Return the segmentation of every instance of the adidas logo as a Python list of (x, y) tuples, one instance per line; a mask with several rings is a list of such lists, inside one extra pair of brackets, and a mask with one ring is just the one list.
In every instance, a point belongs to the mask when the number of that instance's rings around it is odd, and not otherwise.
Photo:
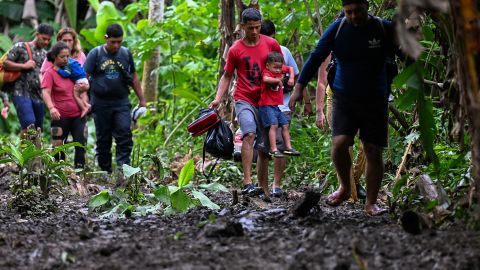
[(374, 39), (368, 41), (369, 43), (369, 47), (370, 49), (379, 48), (381, 47), (381, 40), (378, 40), (374, 38)]

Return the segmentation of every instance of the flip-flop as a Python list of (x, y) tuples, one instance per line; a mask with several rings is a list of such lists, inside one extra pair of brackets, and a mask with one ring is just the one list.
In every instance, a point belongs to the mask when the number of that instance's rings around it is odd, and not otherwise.
[(342, 196), (340, 195), (340, 191), (337, 190), (329, 195), (326, 200), (326, 203), (331, 206), (335, 207), (338, 206), (348, 199), (349, 199), (350, 195), (351, 194), (347, 193)]
[(367, 215), (372, 217), (374, 216), (378, 216), (384, 214), (388, 212), (388, 209), (378, 207), (377, 205), (374, 205), (374, 209), (369, 211), (366, 208), (365, 211)]

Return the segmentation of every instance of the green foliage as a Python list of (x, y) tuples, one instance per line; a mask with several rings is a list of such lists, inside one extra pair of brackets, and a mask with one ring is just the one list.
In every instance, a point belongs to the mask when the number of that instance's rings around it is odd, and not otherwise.
[[(128, 165), (123, 165), (123, 170), (124, 174), (129, 180), (129, 185), (125, 188), (119, 188), (110, 194), (106, 189), (91, 198), (87, 204), (90, 209), (103, 212), (103, 217), (109, 217), (113, 215), (129, 216), (130, 215), (144, 215), (148, 213), (160, 213), (169, 214), (186, 212), (189, 209), (201, 205), (215, 210), (220, 208), (217, 204), (213, 203), (201, 190), (222, 191), (228, 191), (224, 186), (218, 183), (213, 183), (206, 185), (201, 185), (197, 188), (193, 187), (190, 182), (194, 175), (194, 165), (193, 160), (188, 160), (182, 169), (176, 186), (155, 185), (151, 188), (152, 193), (143, 194), (138, 187), (132, 186), (131, 181), (136, 177), (141, 176), (145, 178), (140, 168), (135, 168)], [(136, 182), (137, 186), (141, 182)], [(146, 182), (153, 182), (149, 180)]]
[(0, 52), (5, 53), (10, 50), (10, 49), (13, 45), (13, 43), (11, 39), (7, 36), (2, 34), (0, 34)]
[(178, 187), (181, 188), (187, 185), (193, 177), (194, 173), (194, 164), (193, 160), (189, 160), (184, 166), (181, 171), (179, 176), (178, 183)]
[(95, 195), (89, 200), (88, 205), (89, 208), (96, 208), (104, 205), (110, 201), (111, 197), (107, 190), (102, 190), (97, 194)]
[[(14, 144), (10, 142), (2, 146), (0, 151), (0, 155), (6, 156), (4, 159), (0, 160), (0, 163), (14, 163), (18, 167), (19, 179), (19, 186), (13, 188), (14, 193), (21, 192), (26, 188), (30, 188), (33, 184), (38, 182), (45, 196), (48, 196), (49, 187), (53, 180), (57, 180), (57, 182), (66, 182), (67, 177), (66, 168), (68, 167), (68, 163), (56, 160), (55, 155), (72, 147), (85, 147), (77, 142), (67, 144), (57, 147), (51, 151), (49, 149), (41, 148), (43, 149), (37, 148), (30, 140), (20, 140), (19, 142)], [(33, 166), (36, 166), (36, 172), (33, 170)], [(35, 165), (34, 164), (36, 159), (37, 161)], [(26, 181), (27, 186), (24, 185)]]
[(76, 29), (77, 23), (77, 0), (65, 0), (64, 3), (65, 9), (67, 13), (69, 22), (69, 24), (72, 28)]

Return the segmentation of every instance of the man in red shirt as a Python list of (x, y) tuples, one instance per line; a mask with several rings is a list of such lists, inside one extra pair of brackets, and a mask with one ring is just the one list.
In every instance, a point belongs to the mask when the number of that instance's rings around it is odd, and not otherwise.
[[(220, 103), (221, 99), (227, 90), (233, 77), (234, 70), (237, 75), (237, 82), (234, 94), (236, 116), (237, 116), (243, 136), (243, 141), (241, 153), (244, 178), (243, 180), (244, 184), (243, 194), (256, 195), (263, 193), (268, 194), (268, 156), (269, 148), (268, 141), (265, 131), (262, 127), (258, 113), (258, 102), (260, 98), (262, 75), (268, 54), (272, 51), (282, 52), (280, 46), (275, 39), (260, 34), (261, 22), (261, 15), (259, 11), (253, 8), (247, 8), (242, 13), (242, 20), (241, 25), (245, 35), (242, 39), (235, 42), (229, 50), (223, 75), (219, 83), (216, 96), (209, 107), (217, 108)], [(259, 154), (257, 161), (257, 171), (258, 181), (261, 189), (256, 188), (252, 183), (251, 174), (251, 170), (253, 157), (254, 142)]]

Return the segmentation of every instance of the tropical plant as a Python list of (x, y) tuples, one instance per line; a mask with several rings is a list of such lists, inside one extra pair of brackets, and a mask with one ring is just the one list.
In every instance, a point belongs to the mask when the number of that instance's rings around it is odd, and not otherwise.
[[(138, 180), (134, 177), (141, 174), (141, 169), (132, 167), (128, 165), (123, 165), (124, 174), (129, 180), (129, 188), (120, 188), (112, 192), (105, 190), (100, 192), (89, 200), (88, 205), (90, 209), (95, 210), (104, 211), (102, 216), (107, 217), (114, 215), (129, 216), (133, 214), (138, 215), (144, 215), (150, 213), (158, 213), (162, 212), (166, 214), (181, 213), (185, 212), (189, 209), (197, 206), (202, 205), (211, 209), (221, 209), (218, 205), (212, 202), (201, 190), (222, 191), (229, 192), (224, 186), (216, 182), (208, 184), (201, 185), (196, 188), (190, 182), (194, 175), (194, 165), (193, 160), (189, 160), (182, 169), (179, 176), (177, 186), (167, 186), (163, 185), (155, 186), (152, 181), (148, 181), (152, 187), (152, 194), (144, 194), (139, 191)], [(132, 192), (137, 192), (137, 194), (132, 195)]]

